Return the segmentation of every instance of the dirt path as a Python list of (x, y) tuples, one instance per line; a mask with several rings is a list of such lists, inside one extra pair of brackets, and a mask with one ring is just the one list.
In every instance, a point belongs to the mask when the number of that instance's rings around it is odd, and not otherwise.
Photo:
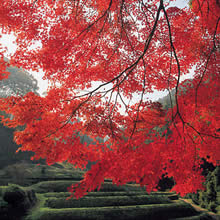
[(209, 211), (206, 209), (202, 208), (199, 206), (195, 204), (190, 202), (190, 201), (186, 199), (181, 199), (181, 198), (179, 199), (191, 205), (196, 209), (194, 210), (201, 212), (201, 211), (204, 212), (208, 213), (209, 215), (213, 217), (213, 220), (220, 220), (220, 216), (215, 214), (214, 213)]

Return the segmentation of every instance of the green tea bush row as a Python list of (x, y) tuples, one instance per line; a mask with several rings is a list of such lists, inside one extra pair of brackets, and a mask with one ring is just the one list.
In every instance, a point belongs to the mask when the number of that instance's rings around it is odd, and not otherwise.
[(39, 193), (56, 192), (67, 192), (67, 188), (74, 184), (78, 182), (70, 180), (65, 181), (59, 180), (61, 181), (46, 181), (40, 182), (31, 186), (31, 188), (35, 190), (35, 192)]
[(45, 206), (52, 208), (71, 208), (90, 207), (95, 207), (116, 206), (122, 206), (152, 204), (164, 204), (172, 202), (165, 196), (152, 196), (148, 195), (142, 196), (144, 195), (140, 196), (118, 196), (98, 197), (93, 197), (77, 199), (71, 199), (67, 200), (66, 198), (48, 198), (46, 201)]
[[(46, 181), (40, 182), (31, 186), (37, 193), (57, 192), (67, 192), (67, 188), (71, 186), (73, 184), (78, 183), (78, 181), (66, 180), (58, 180), (56, 181)], [(106, 182), (108, 183), (103, 183), (100, 190), (102, 192), (129, 191), (145, 191), (144, 189), (135, 185), (133, 185), (129, 184), (120, 186), (114, 185), (111, 183), (110, 183)]]
[(88, 208), (76, 208), (58, 209), (54, 209), (42, 208), (27, 220), (67, 220), (65, 219), (72, 220), (110, 220), (114, 219), (121, 220), (137, 220), (135, 219), (144, 220), (153, 220), (157, 219), (164, 220), (182, 217), (197, 215), (198, 213), (190, 205), (183, 202), (177, 202), (179, 203), (159, 204), (148, 205), (128, 206), (102, 207)]
[[(92, 197), (115, 196), (127, 196), (142, 195), (149, 195), (146, 193), (148, 192), (144, 191), (127, 191), (109, 192), (102, 192), (98, 191), (100, 192), (90, 192), (85, 196), (87, 197), (94, 196)], [(46, 197), (54, 197), (59, 198), (64, 197), (68, 197), (72, 194), (69, 192), (51, 192), (47, 193), (42, 194)], [(155, 195), (153, 196), (159, 195), (157, 196), (162, 195), (167, 196), (169, 198), (173, 196), (176, 196), (176, 194), (171, 192), (167, 193), (168, 192), (153, 192), (149, 194), (150, 195)]]
[(111, 183), (110, 183), (106, 182), (108, 183), (104, 183), (101, 187), (100, 191), (103, 192), (107, 192), (122, 191), (145, 191), (145, 189), (137, 186), (135, 185), (130, 184), (122, 185), (118, 186)]

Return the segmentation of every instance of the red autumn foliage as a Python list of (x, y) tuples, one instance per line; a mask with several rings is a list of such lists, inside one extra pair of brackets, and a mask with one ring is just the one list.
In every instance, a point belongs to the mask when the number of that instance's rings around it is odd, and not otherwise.
[[(2, 118), (2, 122), (9, 127), (25, 126), (24, 130), (16, 132), (14, 138), (17, 144), (22, 144), (21, 151), (35, 151), (34, 159), (46, 158), (48, 163), (67, 161), (75, 166), (84, 168), (89, 160), (97, 163), (85, 175), (80, 184), (72, 187), (70, 191), (74, 192), (76, 197), (80, 197), (100, 186), (106, 177), (118, 185), (134, 181), (145, 187), (149, 192), (155, 189), (160, 177), (164, 174), (173, 177), (176, 183), (173, 189), (183, 195), (203, 188), (200, 165), (203, 157), (215, 165), (219, 165), (220, 155), (219, 147), (220, 109), (219, 92), (220, 84), (219, 59), (219, 47), (220, 43), (219, 24), (220, 5), (216, 0), (193, 0), (191, 7), (182, 9), (170, 6), (162, 0), (141, 1), (127, 0), (62, 1), (42, 0), (6, 0), (0, 2), (0, 26), (4, 33), (15, 33), (18, 47), (10, 62), (14, 65), (33, 70), (44, 69), (45, 76), (51, 83), (46, 97), (40, 97), (33, 93), (29, 93), (23, 97), (11, 97), (0, 100), (0, 110), (13, 115), (12, 119)], [(145, 95), (155, 89), (162, 91), (175, 89), (175, 100), (168, 111), (164, 110), (160, 104), (149, 101)], [(80, 142), (80, 135), (88, 135), (93, 138), (109, 136), (105, 143), (87, 145)], [(181, 77), (188, 73), (192, 67), (195, 75), (191, 81), (180, 82)], [(30, 46), (39, 40), (43, 46), (31, 51)], [(138, 98), (136, 105), (129, 101), (135, 93)], [(4, 65), (1, 63), (1, 77), (4, 77)], [(125, 115), (120, 111), (121, 105), (125, 110)], [(100, 83), (96, 87), (93, 82)]]

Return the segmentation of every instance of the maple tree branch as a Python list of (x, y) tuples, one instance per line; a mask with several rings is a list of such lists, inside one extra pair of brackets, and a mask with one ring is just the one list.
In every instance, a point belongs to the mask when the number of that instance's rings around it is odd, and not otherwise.
[(199, 8), (199, 10), (202, 16), (203, 16), (202, 8), (204, 1), (202, 3), (202, 5), (201, 5), (199, 0), (196, 0), (198, 4)]
[[(201, 135), (209, 136), (215, 138), (220, 138), (220, 137), (204, 133), (199, 132), (199, 131), (192, 126), (187, 122), (185, 122), (181, 115), (179, 111), (178, 99), (177, 94), (178, 96), (178, 88), (180, 81), (180, 66), (179, 62), (172, 39), (170, 23), (169, 22), (168, 16), (164, 7), (163, 6), (163, 11), (165, 15), (167, 21), (169, 32), (170, 43), (173, 53), (174, 51), (174, 56), (176, 60), (178, 69), (178, 76), (176, 88), (175, 99), (176, 99), (177, 111), (174, 117), (172, 113), (172, 122), (177, 115), (178, 115), (181, 121), (182, 121), (183, 127), (183, 129), (185, 124), (186, 124), (190, 127), (199, 135), (201, 139), (205, 142), (205, 141)], [(215, 42), (215, 37), (219, 21), (219, 18), (218, 18), (214, 34), (213, 40), (213, 44), (214, 44), (212, 49), (207, 60), (206, 65), (199, 83), (197, 86), (196, 91), (196, 105), (197, 103), (197, 94), (198, 88), (201, 83), (207, 68), (209, 60), (210, 60), (211, 56), (211, 54), (215, 51), (216, 47)], [(171, 95), (170, 98), (171, 100)]]
[(128, 103), (128, 105), (127, 105), (122, 97), (120, 93), (119, 92), (119, 97), (121, 101), (125, 108), (125, 110), (128, 116), (131, 120), (133, 120), (129, 113), (128, 109), (131, 109), (132, 111), (136, 109), (131, 108)]
[[(122, 75), (128, 71), (128, 72), (125, 76), (120, 82), (119, 85), (122, 84), (123, 81), (127, 79), (127, 78), (130, 74), (136, 67), (139, 62), (144, 56), (149, 47), (151, 41), (153, 36), (156, 29), (160, 14), (160, 13), (162, 9), (163, 1), (161, 0), (160, 6), (159, 7), (157, 11), (156, 19), (154, 23), (154, 25), (145, 43), (144, 51), (142, 53), (135, 62), (128, 67), (115, 77), (109, 81), (102, 84), (98, 86), (98, 87), (91, 91), (85, 94), (77, 96), (74, 96), (73, 99), (82, 97), (90, 95), (92, 95), (97, 91), (111, 83), (119, 79)], [(116, 86), (111, 89), (113, 89), (117, 87), (117, 84)], [(70, 101), (72, 100), (67, 100)]]
[(201, 138), (204, 142), (205, 142), (201, 135), (208, 136), (216, 139), (220, 139), (220, 136), (217, 136), (205, 133), (201, 132), (200, 132), (191, 125), (188, 123), (186, 123), (189, 127), (193, 129)]
[[(93, 26), (97, 23), (102, 19), (105, 17), (105, 20), (102, 27), (99, 31), (99, 35), (101, 33), (105, 25), (107, 18), (107, 16), (112, 4), (112, 0), (110, 0), (109, 6), (108, 7), (105, 11), (102, 16), (101, 16), (92, 23), (89, 25), (84, 29), (76, 36), (71, 40), (73, 41), (78, 38), (85, 32), (88, 32), (86, 33), (85, 34), (81, 40), (82, 41), (85, 37), (86, 35), (92, 27)], [(72, 42), (67, 43), (69, 44), (65, 44), (61, 45), (61, 46), (58, 50), (64, 49), (68, 50), (69, 46), (70, 47), (72, 46), (70, 45)], [(80, 54), (80, 55), (73, 63), (73, 64), (77, 62), (86, 52), (86, 50), (84, 50), (84, 52)], [(96, 38), (94, 36), (94, 41), (92, 42), (96, 42), (95, 41), (97, 42), (95, 43), (98, 44), (98, 42)], [(78, 47), (80, 46), (79, 44)], [(76, 49), (75, 47), (74, 49)], [(94, 50), (95, 52), (95, 49)]]
[[(66, 122), (60, 129), (61, 129), (67, 124), (68, 124), (75, 113), (78, 109), (90, 99), (93, 95), (98, 93), (95, 93), (103, 87), (115, 81), (117, 81), (117, 84), (112, 88), (107, 91), (114, 91), (115, 88), (120, 86), (134, 70), (138, 64), (141, 59), (142, 61), (145, 54), (149, 47), (151, 41), (153, 37), (154, 33), (156, 29), (160, 14), (160, 13), (163, 8), (163, 0), (160, 0), (160, 4), (158, 9), (157, 12), (156, 18), (154, 24), (154, 25), (148, 37), (145, 42), (145, 45), (144, 50), (137, 60), (132, 64), (124, 70), (121, 73), (111, 80), (100, 85), (98, 87), (91, 91), (85, 94), (79, 96), (75, 96), (70, 100), (64, 100), (66, 101), (70, 101), (74, 99), (86, 96), (88, 96), (87, 99), (82, 102), (74, 109), (69, 118)], [(144, 75), (144, 84), (142, 93), (141, 100), (139, 104), (138, 111), (139, 109), (143, 99), (143, 96), (145, 88), (145, 73)], [(120, 82), (118, 83), (119, 78), (126, 72), (128, 72)], [(135, 130), (136, 126), (136, 120), (134, 124), (134, 128), (131, 136), (132, 136)], [(57, 130), (56, 131), (52, 133), (56, 133), (59, 129), (55, 129)], [(123, 20), (122, 22), (122, 28), (123, 26)], [(121, 97), (121, 96), (122, 95), (118, 96)]]
[[(140, 0), (139, 1), (141, 5), (141, 9), (144, 14), (144, 15), (146, 19), (146, 21), (149, 27), (150, 27), (150, 24), (148, 20), (148, 16), (146, 14), (143, 9), (143, 7), (148, 11), (149, 11), (152, 16), (152, 17), (154, 20), (155, 22), (155, 18), (154, 15), (146, 6), (143, 1), (144, 0), (141, 0), (141, 3)], [(158, 38), (156, 34), (155, 33), (155, 37), (162, 45), (163, 43), (163, 45), (166, 49), (167, 47), (163, 42), (162, 40)], [(160, 32), (159, 28), (158, 31), (159, 32)]]
[[(107, 16), (111, 7), (112, 3), (112, 0), (111, 0), (109, 4), (108, 9), (104, 12), (102, 16), (101, 16), (97, 19), (91, 24), (89, 25), (83, 30), (75, 37), (74, 36), (73, 41), (78, 38), (85, 32), (89, 33), (89, 29), (97, 23), (102, 19), (105, 18), (105, 19), (101, 28), (98, 32), (97, 34), (99, 35), (98, 38), (98, 39), (94, 36), (93, 44), (95, 41), (96, 43), (96, 47), (94, 47), (93, 51), (94, 53), (96, 49), (98, 44), (101, 37), (100, 36), (103, 31), (105, 25), (107, 20), (108, 16)], [(60, 49), (58, 50), (65, 49), (65, 47), (67, 51), (70, 46), (71, 42), (70, 42), (67, 44), (61, 45)], [(73, 64), (77, 62), (86, 52), (86, 50), (85, 49), (76, 60), (74, 60)], [(90, 57), (88, 60), (88, 63), (91, 59), (92, 57), (92, 53)], [(85, 34), (81, 40), (81, 41), (85, 38), (86, 34)], [(86, 70), (86, 66), (85, 69), (83, 70)], [(80, 46), (79, 44), (78, 47)], [(75, 47), (74, 49), (76, 49)]]
[(118, 49), (121, 43), (122, 39), (122, 30), (121, 28), (120, 35), (118, 42), (115, 47), (111, 55), (108, 59), (107, 61), (106, 59), (105, 66), (106, 67), (108, 65), (112, 58), (114, 56)]
[(75, 39), (79, 37), (80, 37), (80, 35), (84, 33), (86, 31), (87, 31), (99, 21), (106, 16), (111, 7), (112, 3), (112, 0), (110, 0), (109, 6), (108, 7), (105, 11), (102, 16), (101, 16), (92, 23), (89, 25), (82, 31), (73, 39)]
[(136, 22), (133, 17), (127, 9), (126, 4), (124, 7), (126, 12), (129, 16), (133, 22), (135, 28), (138, 35), (139, 35), (139, 28), (138, 30)]
[[(147, 8), (143, 0), (141, 0), (141, 4), (151, 15), (154, 20), (155, 20), (155, 17), (152, 11), (150, 11), (148, 7)], [(147, 17), (145, 13), (144, 13), (146, 18), (147, 20)], [(140, 3), (140, 0), (139, 1)], [(161, 2), (160, 1), (160, 3), (161, 3)], [(143, 13), (143, 10), (142, 11)]]
[[(184, 125), (186, 124), (190, 127), (198, 134), (199, 134), (200, 138), (204, 141), (203, 137), (201, 135), (202, 133), (198, 131), (192, 126), (187, 122), (185, 122), (181, 115), (179, 111), (178, 98), (178, 88), (179, 86), (181, 73), (180, 72), (180, 65), (176, 52), (175, 48), (173, 44), (172, 37), (171, 27), (166, 10), (165, 9), (163, 5), (163, 9), (162, 9), (166, 18), (166, 19), (168, 26), (170, 42), (171, 47), (173, 52), (174, 52), (174, 56), (177, 64), (178, 70), (178, 77), (177, 81), (175, 97), (176, 101), (177, 111), (174, 117), (172, 115), (172, 122), (177, 115), (178, 115), (180, 119), (181, 120), (183, 125), (183, 129), (184, 129)], [(205, 134), (208, 136), (211, 136), (207, 134)], [(174, 125), (175, 127), (175, 122)], [(179, 131), (178, 133), (180, 134)], [(176, 128), (177, 130), (177, 127)]]
[(206, 142), (205, 141), (201, 135), (201, 133), (196, 129), (188, 123), (186, 123), (189, 127), (193, 129), (200, 137), (202, 140), (202, 141)]
[(216, 43), (215, 45), (216, 34), (218, 26), (220, 19), (220, 17), (219, 17), (216, 24), (214, 33), (213, 38), (213, 46), (208, 56), (205, 66), (204, 70), (200, 78), (200, 80), (196, 87), (195, 98), (196, 108), (197, 106), (197, 102), (198, 92), (199, 86), (200, 86), (202, 82), (208, 66), (208, 64), (211, 58), (212, 52), (213, 54), (216, 50)]
[(171, 49), (170, 64), (169, 74), (168, 79), (168, 88), (167, 88), (169, 95), (170, 102), (171, 106), (172, 116), (172, 122), (174, 119), (173, 106), (171, 94), (170, 87), (170, 77), (172, 69), (172, 56), (173, 58), (172, 53), (172, 49)]
[(142, 58), (143, 63), (144, 67), (144, 71), (143, 82), (142, 91), (141, 98), (138, 105), (137, 111), (136, 111), (137, 113), (133, 128), (130, 138), (131, 139), (135, 131), (137, 124), (137, 122), (139, 118), (139, 113), (141, 104), (142, 104), (145, 91), (146, 81), (145, 76), (146, 78), (146, 65), (144, 59)]
[(119, 85), (117, 88), (117, 92), (114, 105), (111, 111), (110, 116), (112, 114), (117, 104), (117, 102), (119, 95), (120, 91), (119, 93)]
[(175, 48), (173, 44), (172, 36), (171, 27), (167, 13), (164, 7), (164, 5), (161, 7), (163, 7), (162, 9), (164, 13), (167, 23), (169, 32), (169, 38), (171, 47), (174, 54), (175, 59), (177, 64), (178, 72), (178, 76), (175, 91), (176, 89), (175, 96), (176, 103), (177, 109), (177, 111), (174, 117), (175, 119), (176, 115), (180, 115), (179, 116), (183, 123), (184, 125), (184, 120), (183, 120), (181, 115), (180, 114), (179, 110), (178, 95), (178, 89), (180, 81), (180, 77), (181, 75), (179, 59), (178, 59)]
[(163, 6), (163, 1), (161, 0), (160, 3), (160, 5), (157, 11), (156, 19), (154, 23), (154, 25), (146, 41), (145, 40), (145, 45), (144, 50), (137, 60), (123, 71), (117, 76), (110, 81), (109, 81), (110, 83), (116, 80), (117, 79), (119, 79), (122, 75), (128, 71), (129, 71), (121, 81), (119, 84), (120, 84), (125, 80), (126, 80), (128, 76), (132, 73), (133, 69), (135, 69), (140, 60), (142, 60), (145, 54), (149, 47), (151, 41), (154, 35), (154, 33), (156, 29), (160, 14), (161, 11)]
[(75, 114), (80, 108), (82, 106), (90, 99), (92, 95), (90, 93), (90, 96), (82, 102), (75, 108), (73, 110), (71, 114), (64, 124), (55, 130), (51, 132), (42, 139), (49, 137), (57, 132), (63, 128), (69, 123), (70, 123), (70, 122), (72, 118)]
[(176, 101), (177, 111), (173, 119), (174, 121), (174, 118), (178, 115), (181, 121), (182, 121), (183, 127), (183, 129), (185, 124), (186, 124), (191, 127), (194, 131), (199, 134), (200, 138), (204, 141), (204, 139), (202, 137), (200, 132), (198, 131), (192, 126), (187, 122), (185, 122), (181, 115), (179, 111), (178, 98), (178, 88), (180, 81), (180, 74), (181, 76), (180, 70), (180, 66), (178, 58), (176, 53), (175, 48), (173, 44), (171, 32), (171, 29), (169, 21), (168, 16), (164, 7), (163, 6), (163, 11), (165, 15), (167, 21), (169, 32), (170, 43), (173, 53), (174, 51), (174, 56), (176, 60), (178, 69), (178, 77), (177, 81), (175, 97)]

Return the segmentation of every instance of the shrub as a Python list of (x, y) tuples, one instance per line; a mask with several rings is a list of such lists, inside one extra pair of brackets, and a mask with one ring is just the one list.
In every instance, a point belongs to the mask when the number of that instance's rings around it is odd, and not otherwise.
[(41, 169), (41, 174), (44, 175), (46, 174), (46, 167), (44, 165)]
[(198, 202), (201, 207), (203, 208), (207, 208), (208, 204), (207, 197), (207, 195), (205, 191), (200, 191), (199, 194), (199, 198)]
[(217, 166), (215, 170), (214, 169), (214, 174), (216, 178), (216, 185), (219, 186), (220, 184), (220, 166)]
[(20, 209), (22, 211), (26, 211), (36, 203), (37, 199), (33, 190), (25, 190), (19, 186), (14, 184), (10, 185), (4, 189), (3, 196), (4, 201), (5, 201), (12, 207), (16, 209)]
[(13, 185), (9, 185), (6, 189), (4, 189), (3, 195), (3, 199), (10, 204), (14, 206), (16, 206), (16, 204), (18, 204), (24, 201), (26, 194), (25, 196), (25, 191), (20, 187), (14, 184), (11, 184)]
[(28, 198), (32, 204), (35, 204), (37, 200), (37, 198), (35, 194), (34, 190), (27, 190), (27, 194)]
[(0, 197), (0, 211), (2, 207), (5, 207), (9, 204), (7, 202), (2, 199), (2, 197)]
[(211, 212), (216, 212), (216, 210), (217, 206), (218, 206), (216, 202), (213, 201), (209, 203), (208, 206), (208, 210), (213, 211)]
[(200, 205), (202, 208), (206, 208), (206, 203), (202, 201), (200, 204)]
[(6, 186), (0, 186), (0, 196), (3, 196), (4, 190), (4, 189), (8, 187)]
[(216, 176), (217, 172), (215, 171), (211, 173), (208, 177), (209, 177), (208, 180), (207, 184), (206, 201), (206, 208), (210, 210), (211, 211), (216, 212), (217, 202), (217, 174)]
[(200, 203), (199, 200), (199, 194), (197, 193), (192, 193), (191, 196), (191, 198), (194, 203), (198, 205)]
[(159, 181), (158, 186), (157, 184), (157, 189), (161, 191), (164, 191), (172, 189), (172, 188), (175, 184), (174, 179), (166, 176), (165, 177), (164, 173)]
[(220, 173), (220, 167), (216, 167), (216, 168), (213, 172), (209, 172), (207, 175), (206, 180), (205, 186), (206, 184), (206, 191), (201, 191), (196, 194), (191, 194), (190, 197), (191, 197), (193, 202), (196, 204), (200, 205), (202, 208), (206, 208), (210, 210), (215, 210), (215, 204), (217, 204), (217, 190), (219, 181)]
[(214, 176), (213, 176), (207, 184), (207, 194), (206, 192), (207, 196), (207, 200), (208, 202), (215, 201), (216, 201), (217, 196), (216, 187)]

